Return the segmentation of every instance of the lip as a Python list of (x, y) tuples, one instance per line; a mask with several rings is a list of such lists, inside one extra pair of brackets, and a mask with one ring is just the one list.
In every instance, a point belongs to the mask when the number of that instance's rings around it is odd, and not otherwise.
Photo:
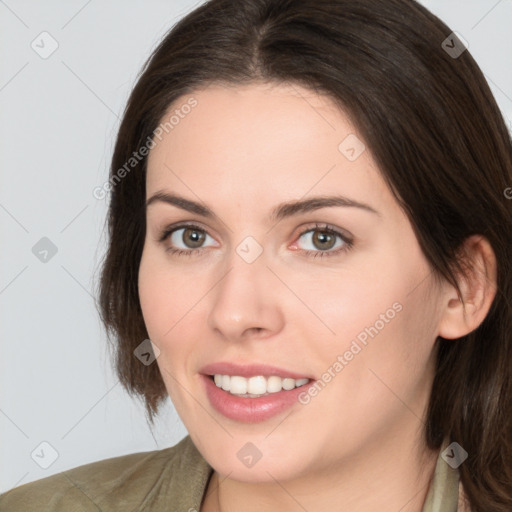
[(254, 376), (265, 376), (263, 377), (277, 376), (285, 378), (302, 379), (302, 378), (315, 379), (309, 375), (304, 375), (271, 365), (254, 363), (243, 365), (227, 362), (218, 362), (209, 364), (200, 369), (200, 373), (204, 375), (213, 375), (217, 374), (235, 376), (241, 376), (247, 378)]
[[(312, 380), (306, 384), (288, 391), (284, 390), (264, 396), (256, 398), (244, 397), (240, 397), (233, 395), (219, 387), (214, 383), (213, 378), (205, 374), (200, 375), (203, 382), (205, 392), (213, 408), (224, 416), (232, 420), (244, 423), (256, 423), (261, 422), (273, 417), (294, 406), (303, 406), (299, 401), (299, 395), (307, 391), (316, 381)], [(214, 373), (220, 373), (216, 369)]]

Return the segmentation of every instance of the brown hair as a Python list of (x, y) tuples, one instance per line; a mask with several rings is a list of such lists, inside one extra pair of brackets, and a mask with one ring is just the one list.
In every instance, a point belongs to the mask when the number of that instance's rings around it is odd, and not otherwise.
[[(463, 241), (474, 233), (487, 237), (497, 257), (498, 290), (487, 317), (476, 330), (456, 341), (437, 338), (438, 357), (425, 432), (427, 446), (437, 450), (446, 436), (460, 444), (470, 455), (459, 468), (462, 482), (473, 511), (503, 512), (512, 510), (512, 304), (512, 209), (503, 191), (512, 185), (512, 143), (503, 118), (479, 67), (467, 50), (456, 56), (449, 48), (462, 49), (449, 28), (416, 1), (404, 0), (210, 0), (187, 15), (174, 26), (148, 59), (129, 98), (120, 126), (111, 165), (110, 178), (152, 137), (164, 114), (176, 99), (212, 84), (249, 84), (257, 81), (294, 83), (327, 95), (349, 115), (365, 141), (390, 188), (407, 215), (436, 277), (445, 279), (458, 288), (455, 276), (463, 274), (464, 263), (457, 255)], [(132, 351), (148, 336), (139, 303), (137, 280), (146, 229), (145, 206), (146, 157), (112, 187), (108, 216), (108, 246), (103, 264), (99, 292), (99, 313), (116, 350), (115, 365), (120, 381), (131, 394), (143, 399), (151, 423), (167, 393), (156, 364), (143, 365)]]

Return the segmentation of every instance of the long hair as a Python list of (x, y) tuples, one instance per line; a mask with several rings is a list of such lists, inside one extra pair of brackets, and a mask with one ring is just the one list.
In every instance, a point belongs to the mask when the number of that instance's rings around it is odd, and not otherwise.
[(459, 290), (456, 277), (462, 275), (465, 267), (458, 250), (465, 239), (474, 233), (487, 237), (497, 257), (497, 292), (488, 314), (476, 330), (457, 340), (435, 339), (438, 356), (425, 431), (426, 444), (432, 449), (439, 448), (445, 435), (460, 444), (470, 455), (459, 468), (462, 483), (473, 512), (511, 512), (512, 500), (512, 201), (506, 198), (512, 184), (512, 143), (504, 119), (479, 67), (461, 41), (448, 26), (414, 0), (212, 0), (201, 5), (174, 25), (145, 63), (125, 109), (115, 145), (110, 172), (110, 201), (108, 215), (108, 244), (101, 271), (98, 298), (99, 311), (115, 353), (115, 370), (127, 392), (143, 400), (151, 423), (161, 402), (168, 396), (157, 365), (142, 365), (132, 352), (148, 336), (139, 301), (137, 279), (146, 230), (145, 206), (146, 156), (131, 161), (134, 152), (154, 141), (161, 118), (175, 102), (210, 84), (292, 83), (329, 96), (351, 119), (379, 167), (385, 181), (409, 219), (421, 247), (437, 278), (447, 280)]

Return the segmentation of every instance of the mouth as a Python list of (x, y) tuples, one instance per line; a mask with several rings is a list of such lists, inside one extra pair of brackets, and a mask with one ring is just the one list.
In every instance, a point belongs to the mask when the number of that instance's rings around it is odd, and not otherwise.
[(245, 398), (257, 398), (285, 391), (290, 391), (306, 385), (312, 381), (312, 379), (306, 378), (301, 378), (297, 379), (275, 375), (267, 376), (257, 375), (249, 377), (245, 377), (237, 375), (219, 374), (206, 375), (216, 386), (232, 395)]
[(302, 394), (308, 393), (308, 388), (315, 385), (315, 380), (307, 377), (295, 378), (269, 374), (265, 375), (251, 374), (244, 376), (226, 373), (200, 373), (204, 386), (204, 390), (211, 406), (219, 413), (228, 419), (243, 423), (257, 423), (265, 421), (294, 407), (300, 415), (298, 407), (304, 407), (304, 403), (301, 399)]
[(316, 381), (313, 376), (282, 367), (254, 361), (244, 363), (227, 361), (219, 361), (214, 363), (210, 363), (199, 369), (204, 385), (204, 391), (212, 407), (226, 418), (243, 423), (256, 423), (265, 421), (291, 408), (304, 407), (301, 398)]

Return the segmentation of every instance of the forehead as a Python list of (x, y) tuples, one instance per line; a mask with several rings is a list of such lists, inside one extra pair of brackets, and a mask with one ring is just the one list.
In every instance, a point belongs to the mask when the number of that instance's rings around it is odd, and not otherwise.
[(368, 150), (364, 150), (356, 159), (350, 158), (354, 153), (346, 153), (347, 145), (358, 153), (365, 145), (346, 114), (329, 98), (294, 84), (273, 84), (257, 83), (243, 86), (213, 85), (178, 98), (164, 115), (160, 126), (173, 119), (162, 132), (161, 139), (155, 138), (156, 145), (149, 153), (147, 176), (147, 196), (159, 190), (172, 190), (188, 195), (192, 193), (206, 202), (213, 195), (226, 199), (235, 195), (243, 201), (255, 201), (260, 192), (277, 200), (295, 199), (308, 193), (327, 194), (334, 192), (383, 195), (387, 190)]
[[(250, 154), (255, 150), (259, 155), (264, 147), (266, 154), (291, 150), (298, 153), (305, 151), (321, 136), (344, 131), (348, 133), (354, 131), (345, 115), (340, 112), (329, 97), (319, 95), (298, 85), (255, 83), (250, 85), (213, 85), (178, 98), (169, 108), (161, 120), (160, 126), (162, 135), (165, 140), (164, 149), (160, 143), (150, 153), (150, 159), (172, 148), (175, 155), (180, 152), (184, 141), (190, 142), (192, 137), (196, 143), (196, 149), (200, 151), (216, 148), (218, 153), (225, 153), (228, 147), (232, 154), (243, 151)], [(277, 132), (280, 136), (278, 141), (273, 137)], [(165, 123), (172, 119), (172, 124)], [(189, 107), (192, 102), (195, 106)]]

